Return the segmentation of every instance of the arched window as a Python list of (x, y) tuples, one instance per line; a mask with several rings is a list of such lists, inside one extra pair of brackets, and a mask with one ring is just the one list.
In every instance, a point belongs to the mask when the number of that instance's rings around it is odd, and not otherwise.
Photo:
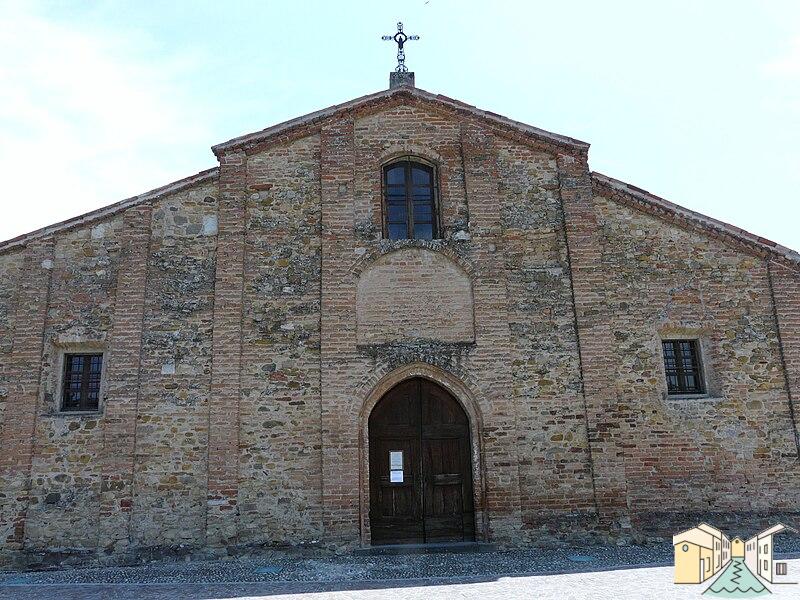
[(436, 187), (433, 167), (409, 160), (400, 160), (384, 167), (384, 235), (392, 240), (405, 239), (433, 239), (438, 237), (438, 217), (436, 209)]

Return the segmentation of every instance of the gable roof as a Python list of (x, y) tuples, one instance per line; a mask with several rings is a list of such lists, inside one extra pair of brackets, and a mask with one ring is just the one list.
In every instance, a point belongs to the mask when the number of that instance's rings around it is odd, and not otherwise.
[(786, 530), (791, 531), (797, 533), (797, 530), (791, 527), (786, 526), (782, 524), (778, 523), (758, 533), (756, 537), (760, 538), (765, 537), (771, 536)]
[[(703, 547), (711, 547), (705, 545), (710, 537), (713, 540), (714, 534), (697, 526), (673, 535), (672, 540), (673, 546), (682, 543), (686, 542)], [(713, 541), (710, 543), (713, 545)]]
[[(449, 112), (458, 117), (478, 120), (502, 134), (539, 146), (586, 157), (590, 144), (573, 138), (553, 133), (450, 98), (414, 87), (404, 85), (367, 95), (286, 121), (256, 132), (240, 136), (213, 146), (212, 150), (218, 157), (230, 151), (256, 152), (267, 146), (318, 132), (326, 122), (349, 113), (362, 116), (396, 105), (416, 103), (437, 110)], [(685, 228), (709, 234), (752, 254), (777, 260), (795, 269), (800, 269), (800, 253), (737, 227), (675, 204), (632, 185), (596, 172), (591, 174), (594, 194), (607, 196), (619, 202)], [(220, 167), (214, 167), (175, 182), (116, 203), (34, 231), (0, 243), (0, 253), (22, 246), (31, 240), (90, 223), (113, 215), (142, 202), (151, 201), (218, 177)]]
[(298, 135), (307, 135), (320, 129), (324, 123), (348, 113), (367, 114), (380, 110), (393, 104), (417, 103), (456, 114), (462, 117), (471, 117), (482, 121), (490, 126), (544, 145), (558, 148), (563, 151), (585, 155), (588, 153), (589, 143), (547, 131), (459, 101), (440, 94), (436, 94), (414, 87), (404, 85), (391, 89), (384, 90), (301, 116), (250, 134), (243, 135), (211, 147), (212, 151), (218, 156), (232, 150), (243, 150), (247, 153), (255, 152), (272, 143), (280, 142), (282, 138), (290, 139)]
[(592, 188), (595, 195), (603, 196), (689, 230), (696, 231), (715, 237), (748, 253), (777, 260), (795, 269), (800, 269), (800, 253), (777, 243), (725, 222), (713, 218), (666, 200), (635, 186), (596, 172), (592, 172)]
[(33, 240), (77, 227), (83, 226), (117, 214), (133, 206), (149, 201), (155, 200), (167, 195), (185, 190), (199, 184), (216, 179), (219, 173), (219, 167), (213, 167), (193, 175), (138, 195), (119, 201), (115, 203), (51, 225), (30, 232), (5, 241), (0, 242), (0, 253), (20, 247)]

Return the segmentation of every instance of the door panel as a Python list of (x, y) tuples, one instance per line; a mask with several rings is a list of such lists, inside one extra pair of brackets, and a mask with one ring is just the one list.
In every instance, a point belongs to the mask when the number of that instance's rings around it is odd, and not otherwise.
[(464, 504), (463, 491), (464, 479), (461, 472), (460, 440), (456, 438), (448, 439), (423, 439), (423, 472), (425, 474), (424, 493), (425, 532), (427, 541), (464, 540), (463, 523)]
[[(472, 496), (471, 453), (468, 418), (458, 402), (446, 391), (434, 383), (421, 379), (414, 379), (402, 383), (388, 392), (375, 407), (369, 421), (370, 458), (370, 517), (373, 543), (413, 543), (474, 540), (474, 513)], [(392, 482), (390, 476), (390, 452), (403, 451), (403, 482)]]
[[(383, 438), (370, 447), (370, 466), (378, 464), (378, 474), (372, 487), (377, 496), (371, 506), (372, 537), (378, 543), (386, 543), (381, 540), (392, 540), (397, 543), (424, 543), (422, 508), (420, 494), (421, 482), (415, 467), (419, 460), (419, 444), (417, 439), (407, 438)], [(403, 451), (403, 483), (390, 482), (389, 454), (394, 451)]]

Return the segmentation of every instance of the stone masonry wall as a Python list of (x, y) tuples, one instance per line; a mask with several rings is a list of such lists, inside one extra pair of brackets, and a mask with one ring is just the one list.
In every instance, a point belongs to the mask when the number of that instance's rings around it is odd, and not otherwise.
[[(0, 328), (7, 347), (28, 348), (28, 357), (3, 362), (3, 374), (16, 383), (8, 397), (14, 398), (13, 422), (3, 410), (0, 428), (5, 447), (17, 448), (15, 464), (2, 476), (0, 498), (4, 550), (24, 550), (23, 564), (44, 564), (70, 556), (78, 562), (100, 557), (97, 551), (105, 547), (112, 561), (132, 545), (134, 553), (152, 546), (203, 545), (205, 533), (206, 428), (214, 264), (216, 225), (216, 185), (212, 183), (125, 210), (110, 218), (75, 227), (20, 252), (2, 254), (4, 266)], [(104, 352), (104, 368), (99, 412), (60, 413), (61, 379), (64, 352)], [(36, 333), (36, 321), (29, 315), (41, 303), (40, 347), (20, 335)], [(29, 428), (31, 455), (27, 466), (25, 443), (11, 440)], [(27, 277), (38, 277), (37, 288), (31, 288)]]
[(208, 405), (211, 369), (212, 317), (214, 301), (214, 278), (216, 253), (217, 214), (216, 185), (207, 184), (160, 200), (153, 208), (142, 343), (141, 388), (136, 420), (136, 457), (134, 479), (135, 498), (131, 523), (131, 541), (137, 547), (201, 545), (205, 542), (205, 512), (207, 479)]
[[(458, 328), (441, 321), (426, 334), (413, 328), (397, 329), (380, 341), (368, 338), (381, 328), (371, 328), (368, 335), (358, 334), (358, 353), (340, 366), (337, 381), (347, 402), (337, 409), (354, 446), (359, 426), (352, 417), (361, 410), (366, 392), (382, 377), (405, 364), (431, 364), (430, 377), (437, 379), (435, 368), (454, 375), (470, 386), (482, 418), (481, 455), (486, 476), (482, 493), (476, 500), (476, 509), (488, 518), (477, 530), (495, 540), (518, 539), (521, 527), (554, 531), (554, 520), (592, 509), (591, 484), (578, 388), (579, 374), (555, 163), (551, 157), (495, 135), (480, 126), (416, 106), (400, 106), (358, 119), (354, 127), (355, 194), (353, 214), (342, 229), (353, 231), (345, 252), (360, 258), (341, 259), (357, 268), (358, 294), (370, 297), (373, 303), (388, 302), (412, 272), (401, 266), (417, 264), (415, 247), (430, 248), (468, 272), (473, 284), (475, 342), (464, 344)], [(444, 239), (426, 243), (381, 241), (381, 167), (387, 160), (406, 155), (418, 156), (437, 165), (440, 209)], [(380, 256), (391, 256), (395, 275), (389, 271), (375, 284), (368, 278), (370, 265), (382, 264)], [(409, 308), (400, 318), (424, 322), (430, 309), (421, 301), (416, 314)], [(337, 320), (339, 336), (343, 322), (349, 329), (351, 316)], [(388, 317), (383, 328), (399, 327), (399, 322)], [(543, 324), (552, 318), (557, 322), (552, 328)], [(345, 357), (344, 348), (334, 356)]]
[(320, 412), (320, 143), (320, 136), (314, 135), (247, 157), (247, 222), (242, 345), (243, 360), (240, 435), (239, 543), (249, 544), (308, 543), (322, 539)]
[[(694, 522), (699, 514), (721, 513), (716, 519), (748, 519), (759, 513), (796, 511), (800, 505), (800, 473), (765, 260), (736, 250), (709, 236), (689, 232), (603, 198), (595, 198), (604, 238), (603, 270), (609, 284), (606, 298), (612, 317), (610, 340), (617, 356), (616, 371), (608, 377), (629, 417), (626, 430), (625, 467), (628, 506), (636, 525), (657, 531)], [(676, 399), (667, 396), (660, 339), (668, 337), (699, 338), (709, 397)]]
[(60, 412), (60, 401), (62, 358), (64, 352), (106, 348), (115, 306), (115, 290), (118, 276), (119, 240), (122, 218), (116, 218), (110, 221), (70, 232), (56, 238), (41, 375), (42, 387), (36, 425), (35, 450), (31, 476), (31, 496), (26, 525), (26, 545), (31, 549), (62, 548), (92, 548), (97, 544), (102, 438), (102, 418), (101, 414), (73, 415)]
[(595, 511), (592, 484), (592, 475), (582, 394), (575, 319), (556, 161), (552, 155), (535, 151), (520, 144), (507, 142), (500, 146), (498, 156), (498, 175), (501, 182), (501, 222), (505, 247), (505, 266), (509, 303), (509, 323), (513, 352), (513, 393), (517, 399), (523, 525), (530, 539), (549, 535), (558, 530), (563, 535), (580, 523), (581, 527), (592, 528)]

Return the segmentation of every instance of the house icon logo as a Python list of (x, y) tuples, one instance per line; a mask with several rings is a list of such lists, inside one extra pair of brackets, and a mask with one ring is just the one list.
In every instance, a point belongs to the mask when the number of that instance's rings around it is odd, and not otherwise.
[(785, 531), (798, 532), (794, 529), (777, 523), (743, 542), (738, 536), (731, 539), (718, 529), (705, 523), (701, 524), (673, 536), (675, 567), (674, 583), (679, 584), (697, 584), (710, 583), (702, 594), (706, 596), (730, 598), (752, 598), (771, 594), (767, 584), (796, 584), (796, 580), (791, 582), (787, 572), (787, 562), (776, 562), (773, 557), (773, 536)]

